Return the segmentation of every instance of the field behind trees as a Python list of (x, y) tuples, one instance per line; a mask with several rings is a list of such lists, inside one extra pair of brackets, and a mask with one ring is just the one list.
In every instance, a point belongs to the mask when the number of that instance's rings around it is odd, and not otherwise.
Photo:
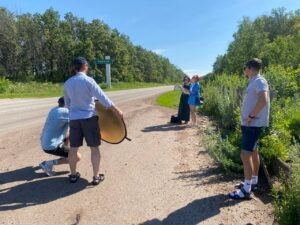
[(15, 15), (4, 8), (0, 8), (0, 92), (2, 91), (1, 84), (5, 86), (4, 78), (14, 82), (26, 82), (30, 81), (45, 82), (64, 82), (68, 77), (70, 63), (75, 56), (84, 56), (88, 61), (90, 65), (90, 73), (95, 79), (99, 83), (104, 81), (105, 77), (104, 65), (98, 67), (95, 63), (95, 59), (103, 59), (108, 54), (112, 60), (112, 82), (149, 82), (162, 83), (178, 81), (183, 76), (183, 72), (172, 64), (168, 59), (143, 48), (132, 44), (128, 36), (122, 34), (116, 29), (112, 29), (102, 21), (97, 19), (89, 22), (75, 16), (71, 13), (66, 13), (62, 19), (58, 12), (51, 8), (47, 10), (42, 14), (38, 13), (33, 14), (27, 13), (19, 15)]

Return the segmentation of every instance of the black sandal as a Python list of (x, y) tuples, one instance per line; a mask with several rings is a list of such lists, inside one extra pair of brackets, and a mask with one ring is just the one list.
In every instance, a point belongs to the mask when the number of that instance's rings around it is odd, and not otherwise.
[[(260, 191), (259, 190), (259, 188), (258, 184), (251, 184), (251, 191), (256, 192)], [(239, 189), (243, 188), (244, 184), (242, 183), (235, 185), (236, 190), (237, 189)]]
[(250, 193), (246, 192), (244, 188), (243, 187), (240, 189), (244, 195), (244, 197), (240, 197), (237, 193), (237, 191), (235, 191), (228, 194), (230, 195), (228, 195), (231, 199), (240, 200), (251, 200), (251, 196)]
[(80, 174), (78, 171), (75, 175), (71, 175), (73, 174), (69, 175), (69, 179), (70, 183), (76, 183), (79, 178), (80, 178)]
[(94, 175), (93, 177), (92, 185), (93, 183), (93, 185), (97, 185), (104, 180), (104, 174), (99, 174), (99, 175), (95, 177)]

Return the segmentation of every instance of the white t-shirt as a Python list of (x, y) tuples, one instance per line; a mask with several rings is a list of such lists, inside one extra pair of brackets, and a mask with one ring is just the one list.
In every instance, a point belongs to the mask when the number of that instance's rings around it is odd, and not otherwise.
[(246, 126), (246, 121), (249, 116), (253, 111), (258, 100), (260, 91), (261, 92), (267, 92), (268, 100), (267, 98), (267, 103), (263, 109), (259, 112), (251, 122), (248, 126), (255, 127), (265, 127), (269, 126), (269, 120), (270, 102), (269, 87), (267, 81), (259, 74), (253, 77), (252, 77), (250, 81), (246, 90), (246, 93), (243, 100), (241, 116), (241, 124), (242, 126)]

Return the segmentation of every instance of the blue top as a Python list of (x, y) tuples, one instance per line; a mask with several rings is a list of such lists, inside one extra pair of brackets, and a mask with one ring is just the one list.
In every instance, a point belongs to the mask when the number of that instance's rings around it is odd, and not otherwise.
[(188, 104), (193, 105), (197, 105), (199, 104), (200, 90), (200, 86), (198, 82), (194, 83), (192, 83), (190, 87), (190, 96), (189, 94)]
[(69, 110), (66, 108), (60, 107), (56, 107), (52, 109), (51, 109), (46, 120), (40, 139), (41, 145), (44, 150), (55, 150), (63, 141), (66, 136), (67, 131), (69, 124)]
[(79, 72), (67, 80), (64, 85), (64, 95), (65, 105), (70, 111), (70, 120), (85, 119), (90, 118), (96, 114), (95, 109), (95, 99), (99, 100), (100, 103), (106, 108), (110, 108), (113, 104), (112, 102), (101, 89), (92, 77), (88, 77), (85, 73)]

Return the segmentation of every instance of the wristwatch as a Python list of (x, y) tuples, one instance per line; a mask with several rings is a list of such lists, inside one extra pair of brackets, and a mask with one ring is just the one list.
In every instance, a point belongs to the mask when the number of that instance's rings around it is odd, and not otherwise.
[(256, 117), (250, 114), (249, 115), (248, 117), (251, 119), (254, 119)]

